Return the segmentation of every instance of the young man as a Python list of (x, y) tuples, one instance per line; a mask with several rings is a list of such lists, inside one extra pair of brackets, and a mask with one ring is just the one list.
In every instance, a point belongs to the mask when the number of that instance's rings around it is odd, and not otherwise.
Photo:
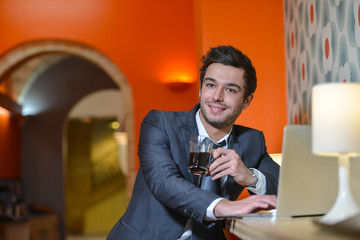
[[(279, 171), (279, 167), (269, 156), (266, 150), (265, 141), (262, 132), (233, 124), (241, 112), (249, 106), (253, 98), (257, 82), (255, 70), (250, 60), (238, 50), (230, 46), (220, 46), (212, 49), (202, 59), (203, 63), (200, 76), (201, 83), (200, 96), (200, 102), (190, 112), (174, 112), (152, 111), (144, 118), (141, 127), (139, 146), (140, 167), (135, 183), (131, 200), (126, 212), (113, 228), (108, 236), (107, 240), (124, 239), (199, 239), (224, 239), (222, 217), (229, 215), (248, 213), (260, 208), (274, 208), (276, 204), (276, 196)], [(217, 149), (213, 153), (214, 160), (209, 169), (211, 181), (220, 180), (220, 193), (216, 193), (197, 187), (198, 177), (189, 173), (187, 168), (189, 159), (189, 138), (195, 135), (205, 135), (217, 142), (225, 141), (225, 146)], [(245, 186), (254, 195), (243, 200), (235, 201)]]

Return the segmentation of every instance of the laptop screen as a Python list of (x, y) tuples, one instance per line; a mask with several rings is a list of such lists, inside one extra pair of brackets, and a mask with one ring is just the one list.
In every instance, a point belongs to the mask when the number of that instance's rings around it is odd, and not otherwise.
[[(317, 156), (312, 154), (311, 145), (311, 125), (287, 125), (284, 129), (282, 152), (282, 160), (280, 172), (277, 209), (277, 216), (283, 217), (296, 216), (318, 215), (327, 213), (331, 208), (335, 202), (338, 192), (338, 159), (334, 157)], [(360, 159), (351, 159), (350, 167), (351, 169), (350, 176), (350, 181), (353, 194), (356, 201), (360, 204)]]

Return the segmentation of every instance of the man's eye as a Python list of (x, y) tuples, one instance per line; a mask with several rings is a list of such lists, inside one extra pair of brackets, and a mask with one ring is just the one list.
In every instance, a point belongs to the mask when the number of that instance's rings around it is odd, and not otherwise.
[(211, 88), (214, 87), (214, 84), (212, 84), (208, 83), (206, 86)]
[(227, 89), (227, 91), (232, 93), (236, 93), (237, 92), (233, 89)]

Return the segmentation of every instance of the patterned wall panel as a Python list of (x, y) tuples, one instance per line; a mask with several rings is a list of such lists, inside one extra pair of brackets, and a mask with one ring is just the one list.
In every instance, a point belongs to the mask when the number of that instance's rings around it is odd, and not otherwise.
[(311, 116), (311, 89), (313, 85), (326, 82), (359, 82), (360, 56), (360, 0), (284, 0), (284, 20), (286, 59), (287, 92), (288, 112), (288, 119), (290, 124), (310, 124)]

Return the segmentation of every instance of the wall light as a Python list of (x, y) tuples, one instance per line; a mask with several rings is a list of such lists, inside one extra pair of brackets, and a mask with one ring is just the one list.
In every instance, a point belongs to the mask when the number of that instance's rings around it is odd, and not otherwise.
[(179, 73), (174, 72), (174, 73), (166, 75), (168, 77), (165, 77), (163, 81), (169, 89), (173, 90), (174, 91), (178, 91), (185, 90), (192, 86), (194, 83), (194, 78), (192, 75), (188, 74)]
[(112, 121), (112, 123), (111, 121), (109, 125), (110, 129), (116, 130), (120, 128), (120, 123), (117, 121)]
[(191, 82), (173, 81), (175, 82), (167, 82), (166, 84), (168, 88), (175, 91), (184, 90), (190, 87), (193, 83)]

